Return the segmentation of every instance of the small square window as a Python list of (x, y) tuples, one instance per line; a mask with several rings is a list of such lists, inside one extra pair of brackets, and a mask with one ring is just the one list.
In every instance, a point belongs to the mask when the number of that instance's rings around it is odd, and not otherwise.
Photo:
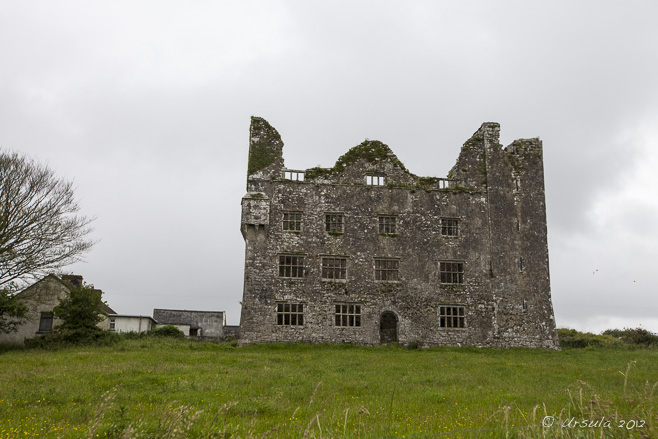
[(301, 231), (302, 212), (296, 211), (283, 211), (283, 220), (282, 222), (284, 231)]
[(304, 325), (304, 305), (297, 303), (277, 303), (276, 315), (277, 321), (277, 325), (286, 326), (300, 326)]
[(382, 281), (398, 281), (399, 277), (399, 259), (381, 258), (379, 259), (375, 259), (375, 280)]
[(464, 262), (444, 261), (446, 262), (440, 262), (440, 282), (443, 284), (462, 284), (464, 281)]
[(300, 278), (304, 277), (304, 255), (279, 255), (279, 276), (287, 278)]
[(343, 229), (344, 219), (343, 214), (325, 214), (325, 231), (332, 233), (342, 233)]
[(441, 218), (441, 234), (444, 236), (459, 236), (459, 220), (457, 219), (445, 218)]
[(397, 217), (393, 215), (381, 215), (378, 217), (379, 233), (382, 234), (397, 234)]
[(335, 326), (342, 327), (361, 327), (361, 306), (358, 304), (352, 304), (345, 303), (341, 304), (335, 304)]
[(462, 306), (441, 306), (439, 311), (440, 327), (443, 328), (465, 328), (465, 308)]
[(384, 186), (385, 184), (385, 180), (384, 176), (378, 175), (366, 175), (366, 185), (380, 186)]

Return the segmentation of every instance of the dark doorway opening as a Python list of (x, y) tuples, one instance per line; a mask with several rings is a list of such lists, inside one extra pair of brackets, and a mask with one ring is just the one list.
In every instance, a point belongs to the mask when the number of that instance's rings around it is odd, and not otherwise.
[(386, 311), (381, 315), (380, 320), (380, 342), (385, 343), (398, 342), (398, 336), (397, 329), (398, 319), (394, 312)]

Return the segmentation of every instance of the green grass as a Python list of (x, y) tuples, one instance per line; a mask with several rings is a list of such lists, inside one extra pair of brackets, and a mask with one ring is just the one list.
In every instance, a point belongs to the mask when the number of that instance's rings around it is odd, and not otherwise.
[[(236, 348), (231, 345), (153, 338), (122, 341), (114, 346), (69, 348), (55, 351), (35, 350), (11, 350), (0, 355), (0, 438), (27, 437), (172, 437), (368, 438), (419, 437), (595, 437), (655, 437), (657, 430), (656, 383), (658, 379), (658, 351), (654, 349), (567, 349), (560, 352), (517, 349), (439, 348), (424, 350), (408, 350), (396, 347), (368, 347), (312, 345), (265, 345)], [(561, 428), (557, 425), (570, 419), (614, 419), (611, 428)], [(618, 426), (620, 421), (644, 421), (646, 427), (627, 430)], [(558, 419), (552, 428), (542, 428), (541, 421), (548, 414)]]

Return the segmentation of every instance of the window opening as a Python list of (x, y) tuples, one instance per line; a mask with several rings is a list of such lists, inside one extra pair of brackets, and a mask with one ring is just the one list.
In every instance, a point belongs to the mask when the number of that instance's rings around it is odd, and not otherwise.
[(459, 236), (459, 219), (441, 218), (441, 234), (444, 236)]
[(322, 257), (322, 280), (346, 279), (346, 257)]
[(286, 303), (277, 303), (277, 325), (298, 326), (302, 326), (304, 323), (304, 304)]
[(289, 278), (302, 278), (304, 275), (304, 256), (300, 255), (279, 255), (279, 276)]
[(357, 304), (335, 304), (335, 326), (346, 327), (361, 327), (361, 306)]
[(397, 217), (392, 215), (379, 215), (379, 234), (393, 234), (397, 233)]
[(463, 306), (440, 306), (440, 328), (465, 328), (465, 312)]
[(375, 259), (375, 280), (386, 281), (398, 281), (399, 277), (399, 259)]
[(284, 171), (284, 179), (295, 181), (304, 181), (304, 176), (305, 176), (304, 172), (300, 171)]
[(385, 184), (385, 178), (384, 176), (372, 175), (366, 175), (366, 185), (380, 186), (384, 186)]
[(342, 214), (325, 214), (325, 227), (327, 232), (338, 233), (343, 233), (343, 225), (344, 223)]
[(283, 231), (301, 231), (302, 212), (296, 211), (283, 211)]
[(40, 332), (51, 332), (53, 328), (53, 313), (51, 312), (41, 312), (40, 316), (39, 331)]
[(440, 282), (443, 284), (461, 284), (465, 281), (463, 279), (464, 271), (464, 262), (455, 262), (447, 261), (445, 262), (440, 262)]

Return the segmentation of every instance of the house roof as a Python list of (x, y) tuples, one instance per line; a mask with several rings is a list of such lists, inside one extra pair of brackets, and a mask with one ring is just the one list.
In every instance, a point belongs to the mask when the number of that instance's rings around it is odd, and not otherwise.
[(155, 323), (159, 323), (157, 321), (150, 316), (140, 315), (129, 315), (112, 313), (107, 315), (110, 318), (133, 318), (148, 319)]

